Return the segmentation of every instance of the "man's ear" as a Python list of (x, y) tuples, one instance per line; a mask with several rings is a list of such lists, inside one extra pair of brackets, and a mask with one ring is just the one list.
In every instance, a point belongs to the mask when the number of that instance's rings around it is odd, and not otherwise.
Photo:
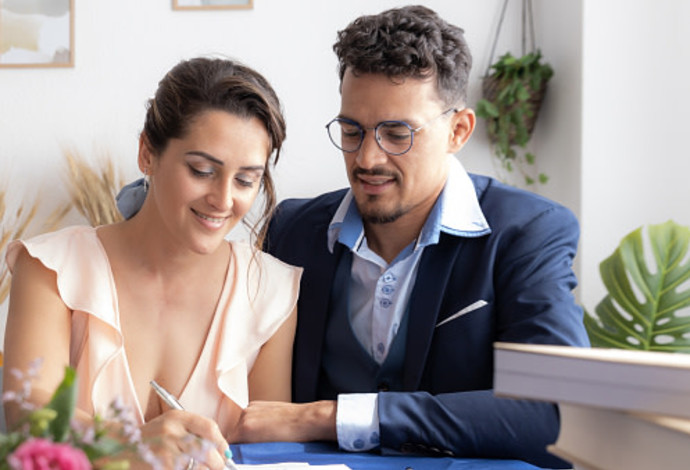
[(471, 108), (464, 108), (454, 113), (451, 118), (451, 134), (449, 144), (449, 153), (456, 153), (462, 148), (469, 139), (473, 132), (476, 124), (476, 116), (474, 112)]
[(148, 139), (145, 133), (141, 132), (139, 140), (138, 159), (138, 165), (141, 172), (145, 175), (150, 175), (152, 170), (154, 155), (152, 148)]

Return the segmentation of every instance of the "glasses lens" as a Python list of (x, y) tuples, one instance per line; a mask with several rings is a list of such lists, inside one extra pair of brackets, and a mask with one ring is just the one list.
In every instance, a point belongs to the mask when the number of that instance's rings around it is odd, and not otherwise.
[(412, 147), (412, 130), (406, 123), (399, 121), (384, 121), (378, 125), (376, 129), (377, 139), (382, 149), (391, 154), (398, 155), (406, 152)]
[(353, 123), (335, 118), (327, 127), (330, 139), (336, 147), (346, 152), (353, 152), (358, 150), (362, 142), (363, 132), (359, 126)]

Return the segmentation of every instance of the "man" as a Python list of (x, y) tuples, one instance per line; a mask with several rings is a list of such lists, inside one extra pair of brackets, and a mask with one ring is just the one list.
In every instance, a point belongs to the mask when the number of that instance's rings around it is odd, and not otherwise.
[(451, 26), (426, 7), (412, 6), (360, 18), (341, 31), (334, 49), (339, 59), (342, 97), (340, 113), (327, 127), (332, 141), (343, 153), (351, 188), (309, 199), (283, 201), (273, 217), (266, 246), (269, 252), (286, 262), (304, 267), (298, 311), (293, 372), (293, 399), (301, 404), (251, 403), (246, 411), (237, 436), (242, 440), (336, 440), (347, 450), (379, 448), (390, 451), (521, 459), (549, 467), (568, 466), (544, 449), (557, 438), (559, 422), (555, 405), (497, 398), (492, 394), (493, 341), (588, 345), (581, 312), (570, 292), (577, 283), (571, 268), (579, 234), (577, 221), (567, 209), (535, 195), (507, 187), (485, 177), (469, 176), (453, 156), (468, 140), (475, 126), (475, 115), (465, 104), (471, 57), (461, 29)]
[(544, 450), (556, 440), (559, 424), (557, 408), (552, 404), (496, 398), (493, 394), (493, 342), (499, 341), (587, 346), (581, 311), (570, 293), (577, 283), (571, 268), (579, 234), (578, 223), (570, 211), (550, 201), (481, 176), (467, 174), (455, 157), (474, 131), (475, 115), (465, 104), (471, 57), (461, 29), (449, 24), (425, 7), (413, 6), (361, 17), (340, 32), (334, 48), (340, 61), (341, 111), (327, 127), (332, 143), (343, 152), (351, 188), (304, 200), (288, 200), (279, 205), (271, 224), (265, 248), (285, 262), (303, 267), (293, 365), (293, 398), (297, 403), (251, 402), (243, 415), (233, 441), (287, 441), (336, 440), (343, 449), (520, 459), (551, 468), (569, 466)]

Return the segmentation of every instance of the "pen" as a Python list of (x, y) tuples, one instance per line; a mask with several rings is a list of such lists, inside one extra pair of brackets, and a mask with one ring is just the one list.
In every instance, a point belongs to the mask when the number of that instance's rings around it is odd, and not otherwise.
[[(179, 402), (174, 396), (164, 388), (158, 384), (155, 380), (151, 380), (150, 383), (154, 390), (169, 407), (176, 410), (184, 410), (183, 406)], [(225, 452), (225, 468), (232, 470), (239, 470), (232, 460), (232, 453), (229, 447)], [(194, 461), (192, 458), (187, 468), (190, 469), (194, 466)]]

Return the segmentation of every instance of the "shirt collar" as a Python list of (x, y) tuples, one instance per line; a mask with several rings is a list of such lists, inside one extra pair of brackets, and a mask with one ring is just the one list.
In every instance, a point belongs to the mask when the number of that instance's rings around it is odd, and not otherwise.
[[(417, 240), (416, 248), (438, 243), (441, 232), (460, 237), (479, 237), (490, 233), (491, 229), (480, 207), (475, 188), (468, 174), (458, 159), (449, 154), (449, 173), (445, 186), (428, 217)], [(364, 237), (363, 223), (350, 189), (345, 195), (332, 219), (328, 229), (328, 248), (332, 253), (336, 240), (353, 250), (357, 250)]]

